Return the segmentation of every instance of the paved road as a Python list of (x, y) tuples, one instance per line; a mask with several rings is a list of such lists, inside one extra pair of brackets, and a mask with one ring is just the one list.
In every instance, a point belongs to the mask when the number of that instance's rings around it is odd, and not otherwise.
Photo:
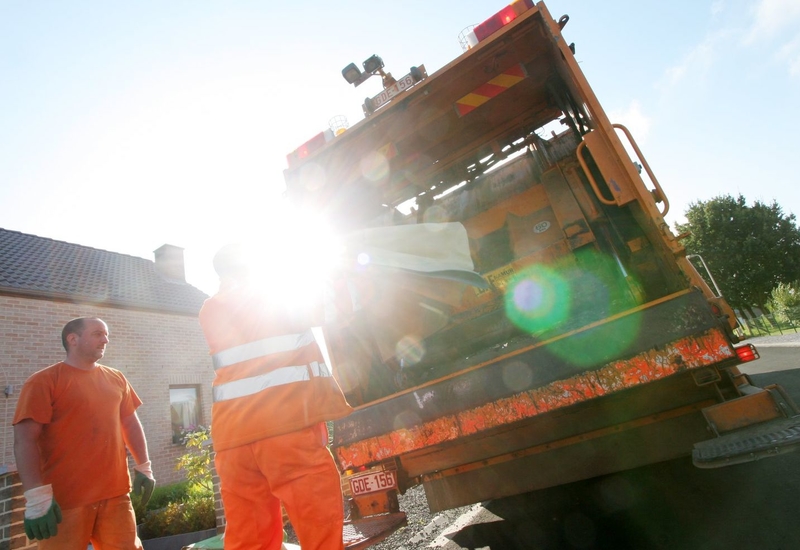
[[(444, 550), (469, 549), (511, 550), (516, 549), (587, 549), (787, 550), (800, 549), (800, 451), (757, 462), (710, 470), (696, 469), (689, 459), (676, 460), (550, 489), (476, 505), (460, 524), (451, 526), (430, 546)], [(745, 369), (757, 385), (779, 383), (800, 404), (800, 338), (800, 334), (750, 340), (759, 348), (762, 358)]]

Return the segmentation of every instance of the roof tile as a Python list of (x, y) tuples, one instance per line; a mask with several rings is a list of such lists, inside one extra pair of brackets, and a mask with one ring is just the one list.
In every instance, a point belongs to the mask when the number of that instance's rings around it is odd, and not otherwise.
[(19, 293), (45, 298), (62, 299), (122, 307), (138, 308), (168, 312), (197, 314), (207, 294), (185, 282), (166, 279), (157, 272), (153, 261), (0, 228), (0, 294)]

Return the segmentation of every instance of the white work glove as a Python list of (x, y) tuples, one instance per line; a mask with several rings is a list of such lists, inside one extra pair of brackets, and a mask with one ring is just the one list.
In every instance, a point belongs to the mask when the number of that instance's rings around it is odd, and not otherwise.
[(134, 466), (134, 470), (141, 473), (150, 479), (154, 479), (152, 472), (151, 466), (151, 462), (149, 460), (145, 462)]
[(141, 502), (144, 507), (147, 504), (152, 494), (156, 483), (152, 473), (151, 465), (151, 461), (149, 461), (134, 466), (135, 474), (132, 492), (135, 494), (141, 494)]
[(47, 539), (57, 534), (57, 524), (62, 521), (61, 509), (53, 497), (52, 485), (43, 485), (24, 492), (26, 504), (24, 515), (24, 527), (27, 537), (32, 540), (38, 540)]

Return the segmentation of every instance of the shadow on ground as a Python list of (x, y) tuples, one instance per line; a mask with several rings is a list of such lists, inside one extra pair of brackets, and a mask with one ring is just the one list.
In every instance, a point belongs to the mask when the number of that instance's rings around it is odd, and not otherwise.
[(800, 453), (796, 452), (759, 462), (711, 470), (701, 470), (693, 466), (690, 459), (676, 460), (630, 471), (490, 502), (484, 506), (501, 521), (469, 526), (449, 537), (464, 549), (508, 550), (513, 549), (646, 549), (729, 550), (734, 549), (785, 550), (800, 547), (800, 534), (795, 526), (798, 517), (796, 496), (800, 481)]

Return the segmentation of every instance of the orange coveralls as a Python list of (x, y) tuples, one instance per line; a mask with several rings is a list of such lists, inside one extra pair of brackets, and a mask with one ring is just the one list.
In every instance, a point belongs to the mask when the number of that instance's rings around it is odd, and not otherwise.
[(310, 322), (296, 317), (245, 286), (228, 286), (204, 303), (199, 319), (214, 361), (215, 377), (213, 385), (212, 435), (226, 519), (225, 550), (277, 550), (281, 547), (283, 526), (280, 504), (284, 504), (303, 550), (341, 550), (344, 513), (339, 472), (327, 447), (327, 432), (324, 421), (343, 417), (352, 412), (337, 382), (331, 375), (310, 329)]

